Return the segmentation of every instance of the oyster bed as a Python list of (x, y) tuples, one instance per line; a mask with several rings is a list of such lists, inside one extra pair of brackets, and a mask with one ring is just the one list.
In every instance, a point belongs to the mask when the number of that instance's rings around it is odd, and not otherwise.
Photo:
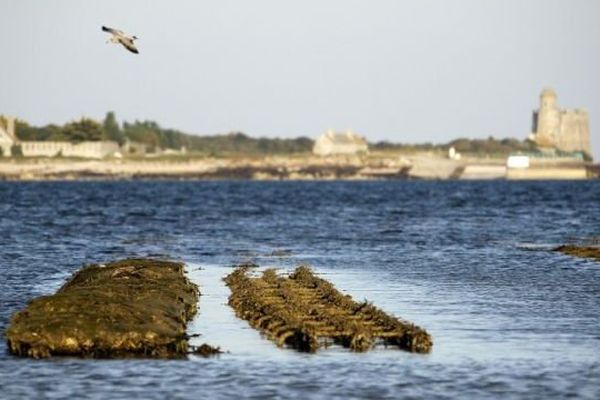
[(600, 262), (600, 247), (585, 246), (567, 245), (562, 245), (554, 250), (562, 253), (573, 256), (593, 259)]
[(188, 353), (188, 343), (185, 331), (187, 322), (196, 314), (199, 292), (197, 286), (188, 280), (184, 272), (184, 263), (141, 259), (127, 259), (103, 265), (90, 265), (79, 270), (53, 295), (36, 298), (29, 303), (26, 308), (13, 315), (6, 333), (6, 337), (9, 351), (15, 355), (42, 358), (59, 355), (105, 358), (124, 357), (153, 357), (160, 358), (183, 357)]
[(255, 265), (241, 265), (224, 279), (232, 292), (229, 301), (237, 316), (248, 321), (250, 325), (264, 333), (279, 346), (289, 346), (300, 351), (313, 352), (332, 342), (349, 348), (354, 351), (366, 351), (379, 343), (398, 347), (411, 352), (426, 353), (430, 351), (432, 346), (431, 336), (423, 329), (413, 324), (391, 316), (367, 302), (359, 303), (335, 289), (331, 283), (314, 275), (310, 268), (302, 265), (287, 277), (280, 276), (272, 269), (268, 269), (259, 277), (250, 276), (249, 272)]

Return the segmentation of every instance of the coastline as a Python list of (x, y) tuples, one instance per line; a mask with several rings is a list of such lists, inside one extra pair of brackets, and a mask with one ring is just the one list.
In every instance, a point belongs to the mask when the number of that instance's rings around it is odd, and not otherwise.
[(117, 159), (91, 160), (60, 158), (14, 159), (0, 161), (0, 181), (102, 180), (291, 180), (474, 180), (569, 179), (592, 179), (600, 177), (600, 166), (581, 163), (569, 163), (541, 162), (526, 169), (516, 170), (506, 169), (504, 158), (466, 158), (460, 161), (429, 154), (415, 154), (403, 156), (395, 155), (319, 157), (305, 155), (297, 156), (238, 157), (220, 158), (209, 157), (195, 158), (174, 157), (161, 159)]

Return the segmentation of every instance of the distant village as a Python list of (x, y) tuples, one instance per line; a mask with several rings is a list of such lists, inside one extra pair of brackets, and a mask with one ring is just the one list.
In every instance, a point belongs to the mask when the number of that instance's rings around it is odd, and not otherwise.
[[(541, 94), (539, 108), (532, 112), (532, 130), (520, 139), (458, 139), (443, 145), (424, 144), (418, 145), (406, 145), (383, 142), (369, 144), (365, 138), (351, 130), (341, 132), (329, 129), (314, 140), (305, 137), (293, 139), (255, 139), (240, 133), (211, 136), (195, 136), (161, 128), (154, 122), (141, 122), (117, 124), (113, 113), (108, 113), (103, 125), (88, 118), (73, 122), (62, 127), (51, 126), (40, 128), (31, 127), (9, 116), (0, 116), (0, 153), (1, 157), (35, 158), (114, 159), (131, 158), (140, 159), (167, 156), (175, 157), (199, 153), (210, 156), (233, 154), (243, 155), (254, 154), (311, 154), (324, 159), (343, 156), (366, 157), (381, 153), (398, 153), (404, 164), (409, 165), (414, 177), (444, 179), (456, 176), (490, 179), (514, 176), (584, 178), (590, 174), (587, 165), (591, 162), (591, 149), (588, 112), (581, 109), (564, 109), (559, 106), (557, 93), (551, 89), (544, 89)], [(407, 160), (401, 156), (409, 151), (414, 156)], [(489, 159), (482, 162), (476, 157)]]

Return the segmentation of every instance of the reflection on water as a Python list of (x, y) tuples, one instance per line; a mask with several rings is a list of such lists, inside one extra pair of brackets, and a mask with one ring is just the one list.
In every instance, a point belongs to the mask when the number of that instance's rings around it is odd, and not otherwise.
[[(54, 292), (81, 264), (131, 256), (162, 255), (187, 262), (190, 277), (201, 286), (199, 314), (191, 323), (188, 331), (201, 334), (193, 343), (216, 345), (229, 352), (211, 359), (193, 357), (189, 362), (157, 360), (102, 360), (55, 359), (38, 361), (7, 356), (5, 343), (0, 343), (0, 392), (3, 398), (47, 397), (92, 398), (262, 398), (266, 397), (335, 398), (566, 398), (600, 398), (600, 334), (600, 264), (547, 251), (559, 243), (581, 241), (600, 236), (600, 182), (326, 182), (61, 182), (57, 183), (0, 183), (0, 305), (0, 328), (4, 330), (11, 314), (24, 306), (30, 298)], [(229, 291), (221, 280), (235, 263), (246, 261), (287, 271), (302, 263), (311, 264), (317, 273), (357, 300), (367, 299), (389, 312), (425, 327), (435, 339), (432, 354), (420, 355), (382, 348), (360, 355), (335, 347), (311, 355), (280, 349), (236, 317), (226, 304)]]
[(267, 357), (276, 357), (290, 353), (280, 351), (269, 341), (262, 338), (258, 331), (254, 330), (244, 321), (237, 318), (232, 308), (227, 305), (229, 292), (222, 278), (234, 270), (230, 267), (192, 264), (188, 268), (190, 280), (199, 285), (201, 293), (200, 308), (198, 313), (187, 329), (190, 334), (200, 334), (201, 336), (192, 339), (190, 343), (195, 346), (204, 343), (220, 347), (226, 354), (220, 357), (227, 358), (242, 358), (250, 356)]

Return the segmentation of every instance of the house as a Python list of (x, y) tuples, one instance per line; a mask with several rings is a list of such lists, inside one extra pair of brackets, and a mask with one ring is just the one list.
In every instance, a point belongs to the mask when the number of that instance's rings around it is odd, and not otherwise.
[(313, 148), (313, 153), (320, 156), (337, 155), (353, 155), (368, 152), (368, 145), (365, 139), (350, 130), (342, 133), (336, 132), (329, 130), (315, 141)]

